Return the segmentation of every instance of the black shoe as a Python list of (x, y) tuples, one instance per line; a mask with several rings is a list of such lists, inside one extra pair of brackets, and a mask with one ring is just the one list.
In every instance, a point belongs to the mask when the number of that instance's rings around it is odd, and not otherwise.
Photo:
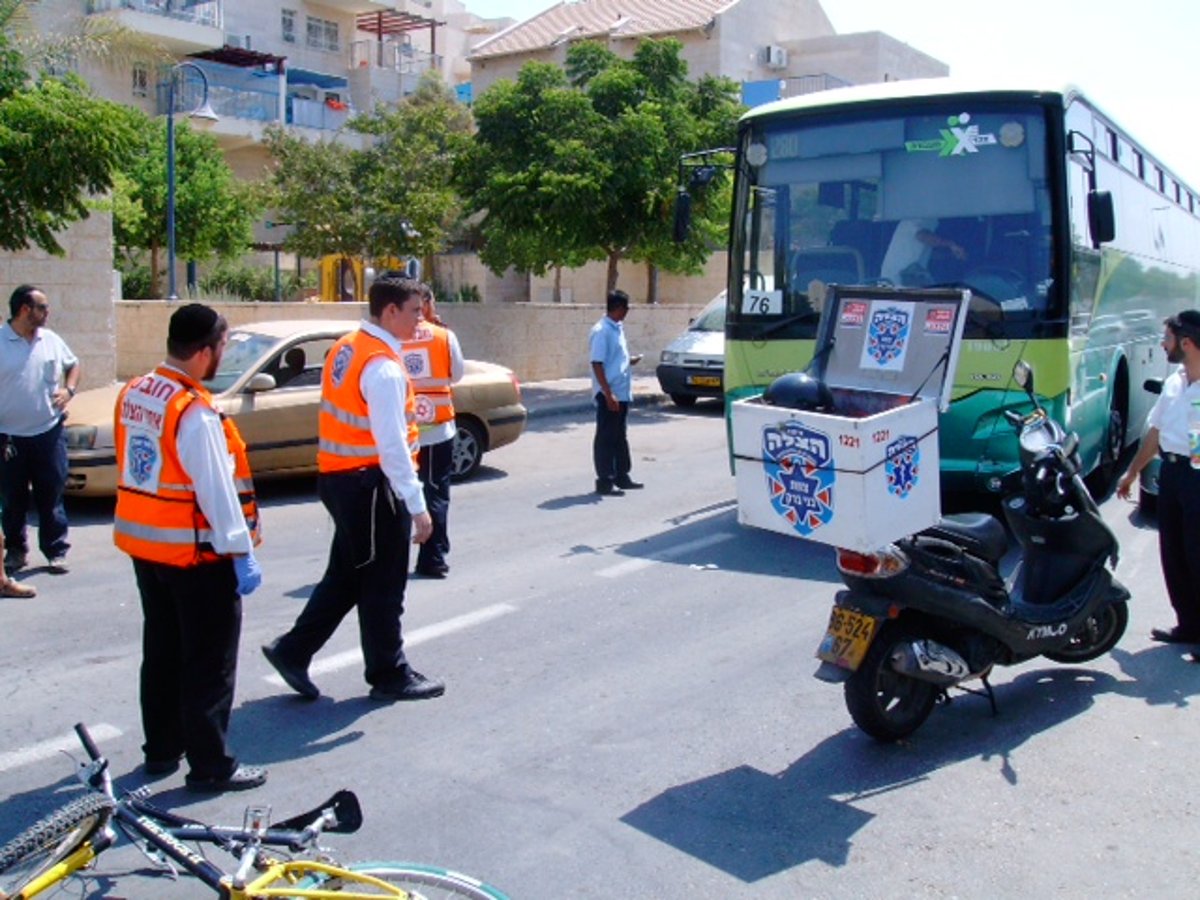
[(595, 492), (600, 495), (611, 496), (621, 496), (625, 493), (611, 481), (596, 480)]
[(615, 483), (618, 488), (625, 490), (635, 490), (644, 488), (644, 484), (633, 480), (627, 476), (617, 479)]
[(308, 676), (306, 669), (290, 663), (282, 657), (277, 648), (278, 640), (261, 648), (264, 656), (275, 669), (287, 685), (307, 700), (316, 700), (320, 695), (320, 691)]
[(4, 559), (4, 567), (7, 573), (12, 574), (26, 568), (28, 561), (26, 552), (9, 549), (6, 553)]
[(1176, 626), (1169, 629), (1163, 629), (1155, 628), (1151, 630), (1151, 638), (1156, 641), (1166, 643), (1193, 644), (1200, 644), (1200, 636), (1192, 635), (1186, 632), (1181, 631), (1180, 627)]
[(163, 777), (175, 773), (180, 767), (182, 756), (178, 756), (168, 759), (157, 759), (145, 758), (142, 768), (143, 772), (146, 776)]
[(415, 569), (415, 573), (424, 577), (438, 579), (442, 579), (446, 578), (450, 570), (447, 564), (443, 563), (434, 565), (418, 565)]
[(239, 765), (232, 773), (223, 777), (196, 777), (189, 774), (185, 780), (185, 786), (190, 791), (200, 793), (216, 793), (230, 791), (237, 791), (251, 789), (263, 785), (267, 779), (267, 771), (264, 767)]
[(373, 686), (369, 693), (369, 699), (386, 702), (431, 699), (443, 695), (445, 688), (444, 682), (427, 678), (414, 670), (409, 669), (405, 680), (390, 684)]

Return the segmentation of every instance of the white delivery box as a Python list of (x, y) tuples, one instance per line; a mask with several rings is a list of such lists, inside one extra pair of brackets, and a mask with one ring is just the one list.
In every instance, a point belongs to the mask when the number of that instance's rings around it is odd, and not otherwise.
[(831, 388), (833, 406), (820, 411), (773, 406), (760, 396), (733, 402), (731, 431), (740, 523), (865, 553), (936, 523), (941, 509), (937, 415), (948, 407), (970, 292), (940, 290), (902, 291), (832, 286), (828, 289), (810, 373)]

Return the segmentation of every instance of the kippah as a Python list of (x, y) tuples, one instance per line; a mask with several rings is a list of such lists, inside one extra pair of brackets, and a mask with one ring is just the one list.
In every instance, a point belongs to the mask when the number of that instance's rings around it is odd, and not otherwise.
[(197, 303), (191, 303), (181, 307), (173, 313), (170, 319), (168, 337), (171, 341), (183, 344), (191, 344), (203, 341), (210, 337), (219, 317), (218, 313), (205, 305)]

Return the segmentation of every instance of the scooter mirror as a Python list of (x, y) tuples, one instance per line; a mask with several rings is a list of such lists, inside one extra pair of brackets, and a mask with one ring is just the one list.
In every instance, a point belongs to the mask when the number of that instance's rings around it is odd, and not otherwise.
[(1015, 382), (1032, 398), (1034, 394), (1033, 387), (1033, 371), (1031, 366), (1024, 360), (1020, 360), (1014, 365), (1013, 372), (1013, 377)]

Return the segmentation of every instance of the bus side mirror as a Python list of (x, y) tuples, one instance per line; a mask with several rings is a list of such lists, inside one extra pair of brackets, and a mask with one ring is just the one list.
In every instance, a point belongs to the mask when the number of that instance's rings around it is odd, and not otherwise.
[(673, 238), (676, 243), (683, 243), (689, 238), (691, 227), (691, 198), (689, 193), (681, 188), (677, 193), (674, 211)]
[(1098, 248), (1101, 243), (1111, 242), (1115, 237), (1115, 212), (1111, 192), (1107, 191), (1091, 190), (1088, 195), (1088, 209), (1089, 229), (1092, 236), (1094, 248)]

